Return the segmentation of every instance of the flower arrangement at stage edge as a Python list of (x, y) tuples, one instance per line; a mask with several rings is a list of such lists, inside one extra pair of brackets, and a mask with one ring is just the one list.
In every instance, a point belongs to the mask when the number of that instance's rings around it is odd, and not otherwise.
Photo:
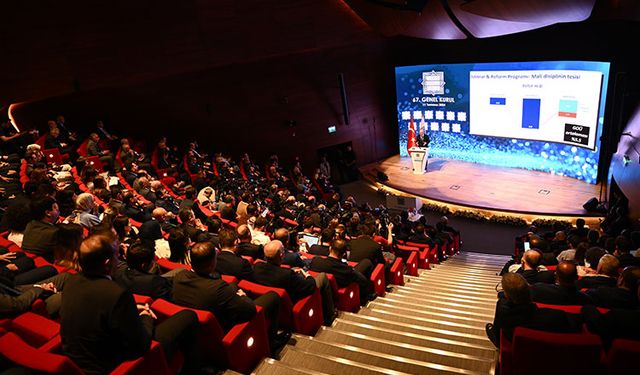
[(572, 225), (573, 224), (569, 221), (563, 220), (549, 219), (545, 219), (540, 218), (533, 220), (532, 225), (533, 225), (539, 228), (542, 227), (553, 227), (553, 225), (557, 222), (561, 222), (566, 227), (571, 227)]
[(494, 223), (504, 224), (516, 226), (526, 226), (527, 224), (526, 220), (523, 219), (518, 217), (510, 216), (498, 215), (494, 215), (489, 218), (489, 222), (490, 221)]
[(433, 212), (445, 215), (451, 215), (451, 211), (448, 206), (429, 203), (424, 203), (421, 208), (421, 213), (429, 212)]
[(474, 211), (464, 210), (459, 210), (452, 213), (453, 216), (458, 217), (464, 218), (471, 219), (483, 222), (488, 220), (485, 216)]

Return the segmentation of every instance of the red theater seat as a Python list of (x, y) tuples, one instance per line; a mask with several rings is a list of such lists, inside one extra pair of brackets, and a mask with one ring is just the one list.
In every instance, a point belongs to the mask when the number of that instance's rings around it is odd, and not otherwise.
[(152, 305), (152, 310), (157, 314), (159, 322), (183, 310), (188, 309), (193, 311), (197, 314), (200, 324), (197, 347), (202, 350), (202, 354), (222, 368), (226, 368), (243, 373), (248, 373), (255, 367), (260, 360), (269, 354), (269, 346), (265, 316), (261, 307), (257, 306), (258, 312), (254, 318), (247, 322), (236, 325), (229, 332), (225, 333), (212, 312), (179, 306), (158, 298)]
[[(343, 288), (339, 288), (334, 275), (327, 273), (327, 277), (333, 290), (333, 295), (337, 295), (338, 299), (335, 303), (337, 309), (341, 311), (346, 311), (354, 313), (358, 312), (360, 308), (360, 291), (357, 283), (352, 283)], [(309, 271), (309, 274), (315, 277), (319, 272)]]
[(318, 287), (313, 294), (301, 299), (293, 304), (288, 294), (284, 289), (266, 286), (243, 280), (237, 285), (242, 289), (249, 294), (253, 296), (259, 296), (265, 294), (270, 291), (276, 292), (280, 297), (281, 301), (279, 319), (281, 324), (301, 334), (313, 336), (323, 323), (322, 299)]

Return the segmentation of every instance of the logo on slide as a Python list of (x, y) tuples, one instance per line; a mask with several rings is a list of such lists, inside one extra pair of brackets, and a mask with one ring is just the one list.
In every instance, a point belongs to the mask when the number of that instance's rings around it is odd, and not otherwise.
[(440, 95), (444, 94), (444, 87), (445, 83), (444, 78), (444, 72), (440, 71), (437, 72), (432, 70), (431, 72), (422, 72), (422, 78), (423, 94)]

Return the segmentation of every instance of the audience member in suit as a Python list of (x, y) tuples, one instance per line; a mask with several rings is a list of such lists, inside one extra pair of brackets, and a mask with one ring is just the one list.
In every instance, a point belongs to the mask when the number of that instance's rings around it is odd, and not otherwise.
[[(0, 270), (0, 318), (11, 318), (29, 310), (34, 301), (39, 298), (44, 299), (49, 315), (53, 316), (57, 315), (61, 306), (61, 292), (64, 288), (66, 282), (71, 275), (70, 273), (64, 273), (56, 275), (56, 269), (50, 266), (44, 266), (50, 269), (46, 274), (51, 276), (45, 279), (39, 279), (28, 284), (21, 285), (11, 280), (11, 277), (6, 277), (7, 270)], [(45, 275), (42, 271), (40, 275)]]
[(65, 142), (60, 138), (60, 131), (57, 127), (51, 129), (45, 139), (44, 149), (50, 149), (57, 148), (61, 154), (68, 154), (71, 160), (77, 160), (77, 153), (73, 146), (71, 146)]
[(96, 133), (91, 133), (87, 145), (87, 152), (88, 156), (98, 156), (101, 162), (106, 165), (106, 170), (113, 170), (114, 163), (113, 158), (109, 150), (102, 150), (99, 143), (100, 139), (99, 135)]
[(583, 305), (591, 303), (591, 299), (584, 293), (580, 291), (576, 286), (576, 282), (578, 278), (577, 267), (574, 262), (566, 261), (561, 261), (557, 267), (555, 274), (556, 284), (552, 284), (538, 283), (531, 286), (531, 293), (533, 301), (546, 304), (567, 305)]
[(385, 264), (385, 268), (390, 268), (393, 262), (390, 257), (390, 262), (386, 262), (385, 257), (382, 250), (382, 246), (373, 239), (373, 234), (375, 233), (375, 229), (373, 226), (365, 224), (360, 227), (361, 234), (356, 238), (349, 241), (350, 252), (348, 257), (349, 261), (359, 262), (365, 259), (369, 259), (374, 265), (381, 264)]
[(529, 284), (542, 283), (547, 283), (551, 284), (554, 283), (554, 273), (545, 269), (540, 266), (540, 262), (542, 258), (542, 254), (536, 249), (530, 249), (525, 252), (521, 259), (520, 265), (513, 265), (509, 268), (509, 272), (513, 272), (521, 274)]
[[(241, 280), (253, 281), (253, 268), (250, 262), (241, 256), (238, 252), (238, 238), (236, 232), (233, 230), (224, 229), (219, 232), (220, 245), (221, 249), (217, 258), (216, 271), (221, 274), (234, 276)], [(238, 229), (239, 231), (241, 226), (248, 231), (245, 225), (241, 225)]]
[(178, 214), (181, 222), (179, 227), (183, 229), (187, 234), (190, 238), (192, 242), (197, 242), (198, 235), (202, 233), (206, 233), (207, 228), (195, 216), (191, 209), (181, 209)]
[(223, 280), (215, 273), (217, 258), (217, 253), (213, 245), (209, 242), (202, 242), (193, 246), (191, 253), (191, 261), (193, 272), (185, 271), (175, 274), (173, 282), (173, 294), (175, 302), (184, 306), (211, 311), (215, 315), (223, 329), (227, 331), (237, 324), (248, 321), (256, 315), (256, 304), (265, 309), (265, 314), (270, 323), (270, 337), (273, 342), (276, 338), (280, 300), (278, 294), (274, 292), (267, 293), (253, 300), (246, 295), (243, 290), (238, 288), (236, 284), (229, 284)]
[(213, 243), (219, 249), (219, 232), (222, 227), (222, 223), (221, 219), (214, 215), (207, 218), (206, 221), (207, 230), (209, 235), (209, 241)]
[(59, 215), (58, 205), (54, 199), (48, 196), (45, 196), (31, 201), (31, 208), (34, 219), (28, 223), (25, 229), (22, 246), (22, 249), (28, 252), (42, 257), (50, 262), (54, 262), (54, 249), (56, 245), (56, 234), (58, 229), (54, 224), (58, 221)]
[(581, 279), (577, 281), (576, 286), (580, 289), (594, 289), (600, 287), (615, 287), (617, 282), (619, 263), (618, 259), (614, 256), (609, 254), (605, 254), (600, 259), (598, 263), (596, 273), (592, 274), (590, 273), (583, 275)]
[(172, 300), (171, 291), (172, 287), (170, 279), (150, 272), (154, 266), (155, 249), (141, 242), (136, 242), (128, 248), (126, 255), (126, 263), (123, 262), (114, 273), (114, 279), (118, 284), (132, 293), (151, 297), (155, 299), (161, 298), (170, 301)]
[(637, 292), (638, 288), (638, 282), (640, 279), (640, 267), (626, 267), (618, 279), (616, 287), (601, 287), (594, 289), (590, 289), (586, 292), (591, 298), (594, 304), (600, 307), (611, 308), (632, 309), (637, 308), (638, 304)]
[[(252, 235), (249, 227), (245, 224), (241, 224), (236, 228), (238, 244), (237, 245), (237, 253), (240, 255), (250, 256), (254, 259), (264, 259), (264, 253), (262, 245), (256, 245), (252, 243)], [(220, 238), (221, 243), (223, 238)]]
[(305, 271), (299, 268), (294, 269), (281, 267), (285, 249), (281, 241), (277, 240), (273, 240), (264, 246), (265, 258), (266, 262), (258, 262), (254, 264), (254, 278), (255, 282), (263, 285), (285, 289), (293, 303), (314, 293), (318, 287), (322, 296), (323, 314), (325, 325), (331, 325), (336, 314), (334, 306), (334, 299), (329, 281), (325, 273), (318, 274), (315, 278), (311, 276)]
[(620, 262), (620, 267), (624, 268), (630, 266), (640, 266), (640, 258), (637, 258), (630, 253), (631, 249), (631, 242), (626, 236), (621, 235), (616, 237), (615, 242), (616, 249), (614, 254)]
[(588, 235), (589, 229), (590, 228), (586, 227), (586, 223), (584, 219), (580, 218), (576, 220), (576, 227), (570, 229), (567, 234), (570, 236), (574, 235), (578, 237), (578, 241), (586, 241)]
[(328, 256), (331, 242), (334, 236), (335, 231), (331, 228), (325, 228), (321, 233), (320, 242), (319, 244), (315, 244), (310, 247), (308, 251), (311, 254), (323, 256)]
[(110, 279), (109, 275), (117, 262), (115, 240), (115, 236), (93, 235), (84, 240), (80, 248), (79, 261), (83, 272), (70, 278), (65, 286), (61, 312), (60, 331), (63, 353), (68, 356), (87, 374), (107, 374), (123, 361), (136, 358), (143, 355), (149, 350), (152, 339), (159, 340), (170, 362), (176, 349), (180, 349), (185, 356), (185, 372), (194, 371), (199, 362), (191, 357), (198, 321), (196, 314), (188, 309), (176, 314), (154, 327), (155, 315), (148, 305), (136, 305), (132, 294)]
[(328, 257), (314, 257), (310, 264), (310, 270), (317, 272), (323, 272), (333, 274), (339, 288), (343, 288), (354, 282), (358, 284), (360, 292), (360, 302), (363, 307), (369, 300), (374, 298), (375, 294), (372, 295), (371, 284), (369, 278), (373, 269), (373, 265), (369, 259), (362, 259), (355, 268), (351, 266), (346, 262), (347, 241), (340, 239), (336, 239), (331, 243)]
[[(608, 349), (614, 339), (640, 340), (640, 310), (618, 309), (612, 309), (605, 313), (601, 313), (598, 308), (592, 305), (587, 305), (582, 308), (582, 314), (589, 331), (601, 336), (605, 349)], [(640, 294), (638, 297), (640, 299)]]
[(138, 222), (143, 223), (152, 219), (152, 212), (150, 208), (145, 206), (144, 204), (137, 200), (136, 196), (130, 190), (123, 195), (123, 208), (120, 212), (125, 215)]
[(555, 332), (577, 332), (580, 328), (579, 322), (568, 314), (559, 310), (540, 308), (532, 302), (529, 285), (522, 275), (508, 272), (503, 274), (501, 283), (504, 290), (504, 297), (498, 300), (493, 323), (487, 323), (486, 328), (487, 336), (498, 349), (500, 345), (500, 330), (504, 331), (505, 337), (511, 338), (515, 328), (519, 326), (539, 330)]
[(291, 235), (290, 231), (285, 228), (277, 228), (274, 233), (274, 239), (280, 241), (283, 245), (285, 249), (284, 256), (281, 264), (287, 265), (293, 267), (304, 268), (304, 269), (308, 268), (309, 260), (303, 259), (299, 251), (297, 243), (290, 243)]

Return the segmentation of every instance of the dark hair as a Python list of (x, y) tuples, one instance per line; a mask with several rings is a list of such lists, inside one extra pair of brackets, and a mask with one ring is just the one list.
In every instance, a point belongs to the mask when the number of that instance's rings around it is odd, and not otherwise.
[(333, 229), (327, 228), (321, 231), (321, 242), (324, 243), (330, 243), (333, 238), (335, 234), (335, 230)]
[(589, 244), (585, 242), (580, 242), (577, 247), (574, 258), (575, 258), (575, 262), (579, 264), (584, 266), (585, 257), (586, 253), (589, 247)]
[(616, 237), (615, 241), (615, 245), (618, 251), (623, 254), (629, 253), (631, 249), (631, 242), (627, 237), (620, 235)]
[(194, 245), (191, 251), (191, 263), (192, 267), (196, 272), (200, 271), (203, 267), (208, 266), (211, 261), (216, 258), (216, 251), (212, 242), (202, 242)]
[(207, 225), (208, 232), (213, 233), (218, 233), (220, 229), (222, 226), (222, 221), (217, 216), (213, 215), (213, 216), (208, 217), (206, 221)]
[(117, 215), (112, 221), (113, 227), (115, 230), (117, 234), (120, 241), (121, 241), (130, 233), (125, 233), (125, 229), (128, 224), (130, 223), (130, 218), (125, 215)]
[(28, 202), (20, 200), (8, 206), (5, 212), (5, 219), (10, 230), (20, 232), (24, 231), (28, 223), (32, 218), (31, 211)]
[(56, 225), (57, 229), (55, 236), (54, 260), (57, 263), (65, 265), (75, 265), (78, 259), (80, 246), (83, 240), (83, 235), (84, 231), (81, 225), (74, 223), (62, 223)]
[(31, 209), (34, 219), (40, 220), (44, 218), (46, 214), (46, 211), (49, 211), (53, 209), (53, 205), (56, 203), (55, 199), (48, 196), (44, 196), (33, 200), (31, 203)]
[(92, 235), (83, 241), (81, 245), (81, 249), (79, 257), (79, 262), (84, 274), (101, 274), (104, 262), (114, 257), (113, 238), (102, 235)]
[(170, 250), (170, 255), (169, 260), (173, 262), (180, 263), (184, 263), (188, 250), (189, 237), (183, 229), (179, 228), (175, 228), (170, 231), (168, 239)]
[(129, 267), (133, 269), (137, 270), (141, 272), (147, 272), (144, 266), (148, 267), (152, 262), (155, 256), (155, 249), (149, 246), (142, 242), (138, 241), (131, 245), (127, 251), (127, 255), (126, 260)]
[(219, 237), (219, 244), (221, 248), (227, 248), (235, 246), (235, 243), (238, 238), (236, 231), (233, 230), (223, 229), (221, 230), (220, 230), (218, 235)]
[(257, 217), (254, 224), (254, 228), (261, 228), (266, 226), (268, 222), (266, 218), (262, 216), (258, 216), (260, 217)]
[(330, 247), (330, 251), (333, 251), (340, 259), (343, 258), (346, 253), (347, 249), (347, 241), (346, 241), (342, 239), (337, 239), (333, 241), (332, 240)]
[(590, 264), (590, 268), (595, 269), (596, 269), (600, 260), (601, 257), (608, 253), (603, 249), (599, 247), (592, 247), (587, 250), (585, 254), (584, 261), (589, 263)]

